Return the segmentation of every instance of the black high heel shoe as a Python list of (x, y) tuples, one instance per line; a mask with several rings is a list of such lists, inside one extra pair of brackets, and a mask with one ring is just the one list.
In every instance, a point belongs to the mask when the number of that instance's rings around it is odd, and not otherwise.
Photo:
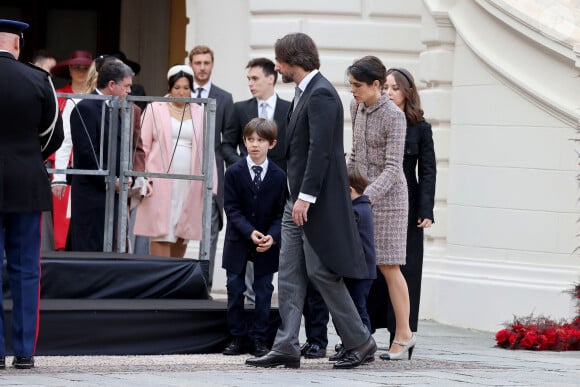
[(413, 332), (411, 339), (407, 342), (403, 342), (396, 340), (393, 341), (393, 344), (397, 344), (404, 348), (400, 352), (392, 353), (388, 352), (380, 355), (380, 359), (387, 361), (388, 360), (402, 360), (407, 356), (409, 361), (411, 359), (414, 348), (416, 344), (416, 337)]

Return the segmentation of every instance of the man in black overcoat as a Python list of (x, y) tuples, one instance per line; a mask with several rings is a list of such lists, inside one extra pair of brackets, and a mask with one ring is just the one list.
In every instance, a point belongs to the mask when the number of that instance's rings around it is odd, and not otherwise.
[[(120, 152), (117, 152), (117, 159), (112, 161), (108, 160), (110, 122), (109, 101), (86, 99), (77, 104), (70, 117), (74, 169), (90, 170), (114, 168), (119, 177), (120, 161)], [(85, 251), (102, 252), (104, 248), (105, 212), (107, 190), (117, 188), (107, 186), (105, 177), (93, 175), (72, 175), (71, 184), (71, 213), (70, 234), (72, 251)], [(130, 67), (121, 62), (113, 61), (104, 64), (99, 70), (96, 89), (93, 94), (107, 95), (123, 98), (130, 93), (133, 73)], [(117, 137), (113, 143), (120, 150), (121, 134), (120, 116), (117, 122), (118, 127)], [(115, 207), (115, 214), (118, 208), (118, 198), (116, 198)], [(102, 151), (103, 157), (102, 165), (100, 163), (100, 155)]]
[(276, 68), (285, 83), (294, 82), (297, 86), (287, 130), (285, 153), (286, 157), (289, 194), (287, 198), (282, 224), (282, 242), (279, 262), (278, 287), (279, 310), (282, 321), (271, 352), (262, 357), (246, 359), (246, 364), (261, 367), (273, 367), (280, 366), (298, 368), (300, 364), (299, 330), (308, 280), (313, 282), (322, 295), (330, 310), (347, 352), (344, 358), (334, 364), (334, 368), (352, 368), (374, 359), (376, 344), (361, 319), (344, 283), (343, 277), (366, 278), (368, 272), (352, 209), (343, 144), (343, 110), (341, 101), (335, 88), (318, 70), (320, 63), (316, 45), (309, 36), (302, 33), (295, 33), (284, 36), (275, 43)]

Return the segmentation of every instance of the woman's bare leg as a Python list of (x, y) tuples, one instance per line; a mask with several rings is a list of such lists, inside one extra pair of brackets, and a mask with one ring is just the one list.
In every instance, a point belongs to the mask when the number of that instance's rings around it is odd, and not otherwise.
[[(395, 315), (396, 322), (395, 341), (406, 342), (412, 338), (412, 332), (409, 324), (410, 304), (407, 283), (401, 272), (399, 265), (379, 265), (379, 268), (385, 279), (387, 284), (391, 301)], [(389, 352), (395, 353), (404, 349), (400, 345), (393, 343)]]

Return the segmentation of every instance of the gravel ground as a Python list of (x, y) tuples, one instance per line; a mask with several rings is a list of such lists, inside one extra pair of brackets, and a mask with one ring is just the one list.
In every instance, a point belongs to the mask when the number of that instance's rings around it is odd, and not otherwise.
[[(17, 370), (9, 366), (4, 370), (0, 370), (0, 385), (5, 386), (161, 386), (313, 386), (317, 385), (339, 387), (396, 385), (401, 386), (473, 386), (580, 386), (580, 352), (551, 352), (513, 351), (495, 348), (494, 332), (482, 332), (450, 327), (430, 321), (420, 321), (418, 343), (412, 360), (387, 362), (378, 359), (353, 370), (332, 370), (332, 364), (327, 359), (311, 360), (302, 360), (300, 369), (265, 369), (250, 367), (243, 364), (250, 355), (236, 356), (224, 356), (220, 354), (164, 355), (148, 356), (36, 356), (36, 367), (30, 370)], [(380, 349), (378, 355), (387, 347), (389, 337), (387, 330), (379, 330), (374, 336)], [(331, 329), (329, 337), (329, 355), (338, 338)], [(300, 340), (304, 340), (304, 333), (302, 329)], [(7, 365), (13, 360), (8, 356)]]

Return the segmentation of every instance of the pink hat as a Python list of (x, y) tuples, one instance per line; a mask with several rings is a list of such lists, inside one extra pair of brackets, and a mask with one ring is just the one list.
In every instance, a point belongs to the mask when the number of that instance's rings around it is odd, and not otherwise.
[(52, 68), (51, 73), (54, 77), (70, 78), (70, 75), (68, 65), (79, 65), (90, 66), (93, 60), (91, 52), (80, 50), (76, 50), (78, 51), (73, 51), (70, 58), (65, 60), (58, 63)]

